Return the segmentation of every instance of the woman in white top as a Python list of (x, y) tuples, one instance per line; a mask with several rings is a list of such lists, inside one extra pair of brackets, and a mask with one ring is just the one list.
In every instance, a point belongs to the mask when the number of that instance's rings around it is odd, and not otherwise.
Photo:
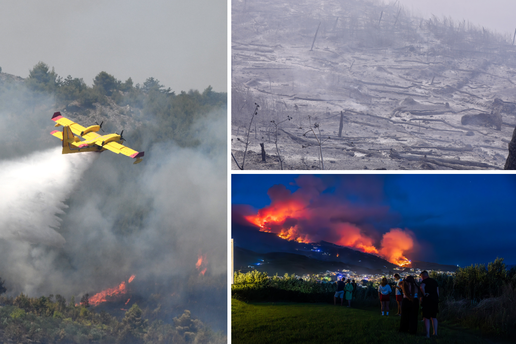
[(382, 278), (381, 283), (378, 288), (379, 300), (380, 298), (381, 306), (382, 316), (386, 314), (387, 315), (389, 315), (389, 306), (390, 296), (389, 296), (392, 291), (391, 287), (387, 284), (387, 280), (384, 276), (384, 278)]

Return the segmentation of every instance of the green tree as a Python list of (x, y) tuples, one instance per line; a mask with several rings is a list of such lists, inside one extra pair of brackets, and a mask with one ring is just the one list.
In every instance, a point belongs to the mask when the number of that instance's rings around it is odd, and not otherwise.
[(126, 92), (130, 91), (134, 88), (132, 78), (129, 77), (124, 83), (120, 84), (120, 90)]
[(113, 92), (119, 89), (120, 87), (120, 82), (113, 76), (103, 71), (102, 70), (94, 79), (93, 84), (94, 88), (97, 88), (103, 94), (109, 96), (111, 96)]
[(87, 88), (81, 92), (78, 99), (81, 105), (85, 107), (93, 107), (94, 102), (95, 103), (99, 103), (104, 104), (106, 101), (106, 96), (103, 94), (101, 92), (98, 88)]
[(117, 343), (126, 343), (130, 344), (135, 343), (140, 343), (143, 337), (145, 328), (147, 327), (147, 321), (142, 318), (142, 313), (141, 309), (136, 304), (132, 304), (134, 305), (126, 312), (124, 317), (122, 321), (118, 332)]
[(508, 281), (508, 276), (506, 267), (503, 258), (496, 258), (495, 261), (488, 263), (487, 270), (487, 277), (489, 288), (489, 293), (494, 296), (500, 296), (503, 285)]
[(48, 65), (42, 62), (38, 62), (29, 73), (29, 76), (26, 81), (28, 86), (35, 91), (46, 92), (50, 93), (56, 91), (60, 84), (60, 79), (52, 67), (51, 71)]
[(204, 326), (200, 320), (191, 318), (190, 310), (185, 310), (183, 314), (179, 317), (172, 318), (176, 327), (177, 332), (183, 336), (184, 336), (185, 340), (189, 341), (195, 337), (195, 334)]
[(164, 89), (164, 86), (160, 84), (159, 80), (156, 79), (152, 77), (149, 77), (144, 83), (142, 88), (144, 92), (150, 93), (151, 92), (158, 92), (166, 94), (172, 93), (170, 88)]
[(82, 78), (72, 78), (69, 74), (66, 79), (63, 80), (57, 92), (58, 96), (61, 100), (70, 101), (76, 100), (80, 98), (82, 92), (84, 92), (88, 88)]

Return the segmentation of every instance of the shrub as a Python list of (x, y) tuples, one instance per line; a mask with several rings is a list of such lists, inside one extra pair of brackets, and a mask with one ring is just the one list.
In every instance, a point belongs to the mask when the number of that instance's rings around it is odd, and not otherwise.
[(19, 308), (15, 308), (11, 313), (10, 315), (13, 320), (23, 319), (24, 318), (26, 314), (25, 310)]

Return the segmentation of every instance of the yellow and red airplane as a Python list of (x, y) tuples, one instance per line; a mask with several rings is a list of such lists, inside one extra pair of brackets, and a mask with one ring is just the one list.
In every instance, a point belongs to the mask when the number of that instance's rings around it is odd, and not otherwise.
[[(121, 144), (125, 140), (122, 136), (123, 130), (120, 135), (115, 133), (106, 135), (100, 135), (96, 133), (101, 129), (101, 125), (93, 125), (86, 128), (62, 116), (60, 112), (55, 112), (52, 117), (52, 121), (56, 122), (55, 127), (63, 126), (63, 131), (54, 130), (50, 134), (62, 140), (62, 154), (85, 152), (92, 151), (97, 152), (101, 152), (105, 150), (109, 150), (117, 154), (122, 154), (135, 159), (134, 164), (141, 163), (145, 152), (138, 152)], [(80, 137), (84, 139), (82, 141)]]

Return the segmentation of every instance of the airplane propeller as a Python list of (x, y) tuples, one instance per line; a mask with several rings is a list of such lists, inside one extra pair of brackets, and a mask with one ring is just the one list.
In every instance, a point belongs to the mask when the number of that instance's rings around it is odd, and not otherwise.
[(95, 122), (98, 126), (99, 124), (100, 129), (101, 130), (103, 131), (101, 132), (105, 132), (102, 128), (103, 122), (103, 120), (100, 124), (97, 123), (99, 122)]
[(120, 134), (120, 140), (125, 141), (127, 140), (123, 137), (123, 134), (124, 130), (122, 130)]

